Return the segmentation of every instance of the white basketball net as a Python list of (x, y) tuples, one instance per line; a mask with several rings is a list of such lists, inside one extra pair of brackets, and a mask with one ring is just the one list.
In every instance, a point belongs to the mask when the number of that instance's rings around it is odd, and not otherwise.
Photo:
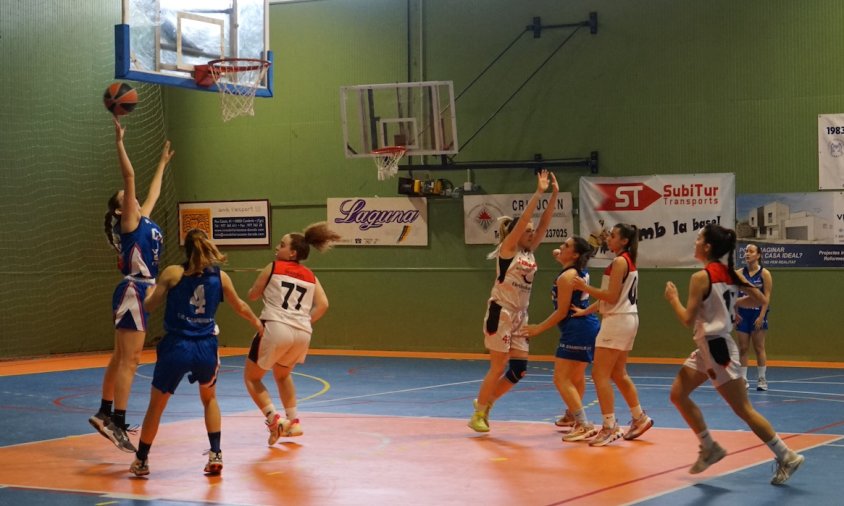
[(254, 116), (254, 101), (257, 89), (266, 76), (270, 64), (268, 61), (247, 59), (241, 60), (224, 60), (218, 63), (209, 65), (209, 71), (220, 93), (222, 116), (225, 122), (242, 115)]
[(391, 147), (372, 151), (376, 166), (378, 170), (378, 180), (384, 180), (393, 177), (397, 174), (399, 161), (405, 153), (406, 149), (403, 147)]

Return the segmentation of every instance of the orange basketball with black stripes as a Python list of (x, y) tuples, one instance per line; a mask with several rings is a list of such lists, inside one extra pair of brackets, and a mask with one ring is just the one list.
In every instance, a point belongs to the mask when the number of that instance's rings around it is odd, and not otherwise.
[(138, 102), (138, 95), (137, 91), (126, 83), (115, 82), (108, 87), (105, 92), (103, 98), (104, 104), (107, 110), (116, 116), (120, 116), (132, 112)]

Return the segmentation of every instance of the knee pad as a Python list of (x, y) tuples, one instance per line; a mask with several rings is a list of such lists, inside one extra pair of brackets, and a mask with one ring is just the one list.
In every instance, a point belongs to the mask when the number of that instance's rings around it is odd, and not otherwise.
[(526, 374), (527, 365), (528, 361), (525, 359), (509, 359), (509, 368), (505, 375), (506, 379), (513, 384), (518, 383)]

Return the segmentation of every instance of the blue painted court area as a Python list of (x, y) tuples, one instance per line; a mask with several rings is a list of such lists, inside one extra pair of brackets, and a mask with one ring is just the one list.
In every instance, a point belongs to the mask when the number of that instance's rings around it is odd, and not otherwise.
[[(349, 424), (360, 423), (356, 415), (381, 415), (454, 419), (454, 424), (463, 427), (471, 414), (473, 401), (488, 364), (482, 360), (463, 360), (321, 356), (313, 355), (294, 372), (303, 427), (307, 430), (308, 421), (327, 414), (349, 415)], [(87, 418), (98, 408), (103, 368), (0, 377), (0, 447), (91, 433)], [(842, 504), (836, 484), (844, 467), (844, 441), (840, 440), (805, 451), (807, 462), (784, 488), (769, 485), (774, 463), (754, 466), (705, 481), (690, 479), (688, 487), (636, 503), (652, 505), (705, 504), (726, 501), (748, 504)], [(771, 421), (778, 432), (844, 435), (844, 369), (768, 368), (769, 392), (749, 391), (754, 406)], [(552, 362), (531, 362), (528, 376), (495, 405), (489, 420), (494, 432), (496, 420), (550, 423), (563, 411), (562, 403), (552, 383)], [(695, 438), (668, 399), (669, 388), (680, 365), (631, 364), (628, 371), (638, 387), (642, 406), (655, 421), (657, 428), (686, 429), (690, 439)], [(217, 393), (223, 415), (223, 448), (226, 440), (226, 420), (235, 417), (253, 418), (255, 431), (264, 431), (263, 416), (256, 410), (242, 383), (243, 356), (223, 357)], [(694, 396), (704, 413), (711, 430), (749, 431), (711, 387), (704, 385)], [(0, 488), (0, 504), (98, 504), (92, 495)], [(196, 387), (185, 380), (170, 402), (162, 423), (201, 418), (203, 414)], [(131, 424), (141, 423), (148, 399), (153, 364), (139, 366), (127, 417)], [(594, 389), (589, 382), (584, 400), (590, 420), (601, 420)], [(630, 416), (622, 397), (616, 392), (616, 415), (625, 424)], [(107, 504), (187, 504), (191, 503), (132, 500), (114, 502), (113, 497)], [(548, 436), (548, 445), (562, 445), (552, 426)], [(659, 444), (657, 430), (644, 437), (652, 443)], [(276, 391), (269, 374), (264, 381), (272, 392)], [(5, 483), (0, 466), (0, 485)], [(466, 427), (467, 438), (475, 434)], [(603, 473), (613, 470), (595, 469)]]

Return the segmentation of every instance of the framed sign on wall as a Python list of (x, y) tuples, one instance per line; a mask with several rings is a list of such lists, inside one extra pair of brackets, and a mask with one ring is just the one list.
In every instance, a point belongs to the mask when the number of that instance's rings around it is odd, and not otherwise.
[(184, 245), (184, 239), (187, 232), (195, 227), (205, 231), (217, 246), (270, 246), (270, 209), (269, 200), (264, 200), (232, 201), (180, 202), (178, 208), (180, 245)]

